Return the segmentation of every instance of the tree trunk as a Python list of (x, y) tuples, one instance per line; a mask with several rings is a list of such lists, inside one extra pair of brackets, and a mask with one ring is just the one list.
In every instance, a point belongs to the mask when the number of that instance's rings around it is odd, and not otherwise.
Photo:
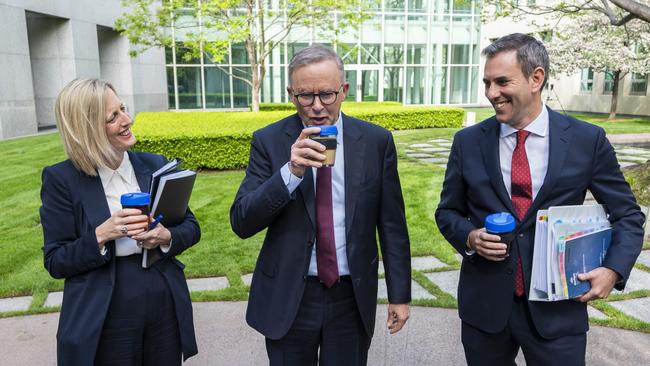
[(617, 105), (618, 97), (619, 83), (621, 75), (621, 71), (619, 70), (615, 70), (617, 71), (614, 71), (613, 79), (612, 98), (610, 107), (610, 111), (609, 115), (608, 120), (612, 120), (616, 118)]

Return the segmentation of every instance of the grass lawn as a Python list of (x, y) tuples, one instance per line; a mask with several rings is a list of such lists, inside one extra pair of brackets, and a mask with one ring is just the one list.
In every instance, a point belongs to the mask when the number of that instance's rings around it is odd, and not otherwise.
[[(0, 245), (0, 298), (33, 294), (35, 299), (29, 313), (53, 311), (41, 308), (47, 292), (62, 290), (63, 281), (52, 279), (43, 268), (42, 249), (42, 235), (38, 213), (40, 205), (40, 175), (43, 167), (66, 159), (57, 133), (4, 141), (0, 141), (0, 154), (4, 157), (0, 170), (0, 203), (2, 210)], [(225, 290), (214, 292), (206, 291), (192, 294), (194, 301), (221, 300), (246, 300), (248, 288), (242, 283), (240, 275), (253, 272), (256, 258), (264, 236), (264, 232), (245, 240), (239, 239), (230, 229), (229, 208), (244, 174), (243, 170), (237, 171), (202, 171), (198, 176), (190, 204), (200, 222), (202, 230), (202, 241), (178, 258), (187, 265), (186, 276), (191, 277), (227, 276), (231, 286)], [(435, 224), (434, 213), (437, 206), (444, 173), (442, 168), (407, 157), (403, 151), (408, 145), (438, 138), (451, 139), (457, 129), (425, 129), (394, 132), (399, 156), (399, 168), (406, 208), (413, 256), (433, 255), (447, 264), (449, 268), (458, 268), (459, 264), (452, 248), (443, 238)], [(639, 322), (615, 310), (605, 302), (598, 302), (596, 306), (611, 316), (611, 320), (597, 322), (601, 324), (650, 332), (650, 324)], [(436, 300), (417, 301), (416, 305), (455, 307), (455, 300), (440, 290), (421, 273), (414, 271), (414, 279), (437, 296)], [(650, 119), (600, 123), (609, 133), (622, 132), (650, 132)], [(491, 108), (469, 109), (477, 113), (477, 122), (491, 115)], [(646, 295), (633, 293), (625, 296)], [(600, 117), (589, 115), (594, 120)]]

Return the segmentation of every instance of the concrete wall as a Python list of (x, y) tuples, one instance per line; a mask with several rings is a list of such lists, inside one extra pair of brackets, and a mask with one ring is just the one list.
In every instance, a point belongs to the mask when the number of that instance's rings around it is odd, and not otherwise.
[(53, 106), (56, 96), (63, 86), (73, 79), (80, 77), (97, 77), (110, 80), (133, 112), (164, 110), (168, 109), (164, 50), (152, 50), (136, 58), (131, 58), (128, 53), (132, 46), (112, 29), (115, 20), (123, 11), (119, 0), (86, 0), (82, 2), (75, 0), (0, 0), (0, 113), (0, 139), (36, 133), (40, 129), (55, 125)]

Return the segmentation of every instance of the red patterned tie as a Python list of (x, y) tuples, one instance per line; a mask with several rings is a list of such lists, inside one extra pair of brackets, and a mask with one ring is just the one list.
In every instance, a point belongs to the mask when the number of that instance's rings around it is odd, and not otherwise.
[[(532, 183), (530, 169), (525, 147), (526, 138), (529, 136), (529, 132), (524, 130), (519, 130), (517, 133), (517, 143), (512, 155), (511, 176), (511, 197), (513, 206), (520, 220), (523, 220), (532, 203)], [(521, 256), (517, 257), (517, 266), (515, 278), (515, 295), (520, 296), (524, 295), (524, 280)]]
[(318, 277), (328, 288), (333, 286), (337, 282), (339, 277), (334, 234), (332, 197), (332, 167), (322, 167), (317, 169), (316, 190), (316, 215), (317, 225), (316, 250)]

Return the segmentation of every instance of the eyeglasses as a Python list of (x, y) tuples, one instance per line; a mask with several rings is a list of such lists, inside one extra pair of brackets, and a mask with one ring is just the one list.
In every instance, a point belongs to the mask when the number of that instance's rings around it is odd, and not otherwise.
[[(110, 124), (115, 122), (116, 121), (118, 116), (118, 112), (114, 112), (109, 119), (105, 120), (106, 124)], [(129, 113), (127, 104), (123, 103), (122, 103), (119, 108), (122, 113), (127, 114)]]
[(320, 102), (324, 105), (331, 105), (337, 100), (338, 96), (344, 86), (342, 84), (337, 91), (333, 91), (316, 93), (307, 93), (293, 94), (293, 95), (301, 106), (305, 107), (313, 105), (316, 96), (319, 96)]

